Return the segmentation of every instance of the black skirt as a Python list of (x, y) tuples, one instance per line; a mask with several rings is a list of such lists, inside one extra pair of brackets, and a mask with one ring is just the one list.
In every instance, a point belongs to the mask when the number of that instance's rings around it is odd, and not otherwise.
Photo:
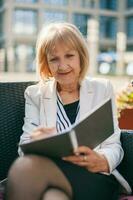
[(71, 185), (73, 192), (73, 200), (116, 200), (118, 199), (119, 191), (119, 184), (113, 175), (106, 175), (99, 173), (93, 173), (84, 168), (66, 161), (59, 159), (52, 158), (52, 159), (54, 162), (63, 173), (68, 180)]

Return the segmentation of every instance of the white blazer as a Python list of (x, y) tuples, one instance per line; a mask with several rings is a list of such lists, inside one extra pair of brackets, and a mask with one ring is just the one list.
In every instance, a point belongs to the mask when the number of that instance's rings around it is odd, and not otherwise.
[[(108, 139), (102, 143), (94, 150), (101, 154), (105, 156), (109, 164), (110, 172), (114, 174), (121, 183), (120, 178), (124, 181), (119, 173), (115, 169), (120, 163), (123, 157), (123, 150), (121, 146), (120, 139), (120, 130), (118, 127), (117, 114), (116, 112), (113, 88), (109, 81), (104, 79), (86, 78), (81, 82), (80, 93), (80, 106), (79, 121), (90, 111), (101, 102), (107, 99), (107, 98), (111, 98), (113, 103), (113, 108), (114, 128), (115, 130), (113, 135)], [(25, 94), (26, 103), (25, 104), (25, 115), (23, 129), (23, 133), (20, 139), (20, 144), (30, 141), (30, 135), (38, 126), (49, 127), (56, 127), (56, 121), (57, 103), (56, 86), (56, 82), (53, 78), (44, 82), (41, 82), (35, 85), (30, 86), (26, 89)], [(127, 183), (123, 182), (125, 183), (121, 185), (127, 186)], [(21, 151), (19, 148), (19, 153), (21, 156)], [(130, 188), (126, 188), (129, 192)]]

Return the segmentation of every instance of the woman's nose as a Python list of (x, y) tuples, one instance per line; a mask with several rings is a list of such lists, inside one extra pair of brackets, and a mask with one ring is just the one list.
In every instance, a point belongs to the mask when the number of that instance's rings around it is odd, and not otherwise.
[(65, 60), (63, 59), (64, 60), (60, 60), (58, 65), (58, 69), (63, 69), (67, 68), (67, 64)]

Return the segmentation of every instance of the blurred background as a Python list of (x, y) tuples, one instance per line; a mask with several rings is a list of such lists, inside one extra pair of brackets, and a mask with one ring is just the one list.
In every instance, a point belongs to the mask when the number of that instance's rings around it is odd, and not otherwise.
[(116, 90), (117, 90), (133, 78), (133, 0), (0, 0), (0, 81), (18, 81), (33, 80), (37, 79), (35, 71), (36, 70), (35, 61), (35, 46), (37, 35), (42, 26), (44, 26), (50, 22), (59, 21), (67, 21), (75, 24), (83, 34), (88, 44), (90, 56), (90, 69), (89, 73), (91, 76), (106, 77), (111, 80)]

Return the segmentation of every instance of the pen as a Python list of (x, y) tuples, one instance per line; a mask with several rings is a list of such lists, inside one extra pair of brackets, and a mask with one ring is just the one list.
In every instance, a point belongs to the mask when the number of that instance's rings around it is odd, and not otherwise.
[(32, 122), (31, 124), (37, 127), (38, 125)]

